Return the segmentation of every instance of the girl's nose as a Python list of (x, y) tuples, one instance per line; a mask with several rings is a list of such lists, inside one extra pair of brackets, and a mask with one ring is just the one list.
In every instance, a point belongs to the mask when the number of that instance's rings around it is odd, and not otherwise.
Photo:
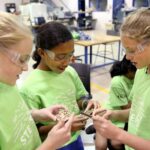
[(68, 65), (70, 61), (70, 58), (66, 58), (68, 59), (64, 59), (62, 63), (64, 64), (62, 65)]

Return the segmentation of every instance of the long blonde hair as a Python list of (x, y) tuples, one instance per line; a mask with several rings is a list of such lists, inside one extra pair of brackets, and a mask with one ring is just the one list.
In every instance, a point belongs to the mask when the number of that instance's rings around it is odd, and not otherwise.
[(126, 36), (133, 39), (138, 40), (145, 40), (150, 39), (150, 9), (146, 8), (141, 8), (139, 9), (134, 12), (133, 12), (127, 16), (123, 23), (121, 27), (121, 35)]
[(20, 21), (19, 20), (15, 15), (9, 13), (1, 12), (0, 13), (0, 48), (8, 48), (13, 45), (16, 44), (25, 38), (32, 38), (32, 34), (29, 28)]

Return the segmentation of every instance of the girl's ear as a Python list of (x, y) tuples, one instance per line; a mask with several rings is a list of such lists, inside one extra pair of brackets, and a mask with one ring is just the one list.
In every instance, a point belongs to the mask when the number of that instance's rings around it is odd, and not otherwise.
[(38, 51), (37, 49), (39, 55), (40, 55), (41, 58), (45, 56), (45, 53), (43, 49), (39, 48), (38, 47)]

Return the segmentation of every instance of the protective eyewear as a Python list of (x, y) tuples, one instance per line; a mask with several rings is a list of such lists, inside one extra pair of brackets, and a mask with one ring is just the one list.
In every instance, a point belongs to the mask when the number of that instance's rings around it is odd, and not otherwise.
[(125, 53), (128, 55), (133, 56), (136, 54), (140, 54), (140, 53), (144, 52), (145, 48), (146, 44), (147, 46), (148, 41), (144, 41), (146, 42), (141, 43), (136, 46), (136, 50), (132, 50), (127, 48), (123, 48), (125, 49)]
[(74, 51), (71, 52), (67, 54), (56, 54), (52, 51), (48, 50), (45, 50), (49, 57), (50, 58), (53, 60), (57, 61), (68, 60), (73, 56), (74, 52)]
[(22, 55), (19, 53), (13, 50), (10, 50), (7, 49), (3, 50), (3, 51), (13, 63), (19, 66), (24, 67), (22, 66), (27, 65), (28, 61), (29, 63), (30, 55)]

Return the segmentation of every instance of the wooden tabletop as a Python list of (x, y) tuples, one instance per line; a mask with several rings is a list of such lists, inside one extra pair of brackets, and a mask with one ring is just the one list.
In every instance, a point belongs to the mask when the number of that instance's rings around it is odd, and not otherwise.
[(98, 35), (94, 36), (95, 37), (91, 40), (86, 40), (88, 41), (82, 40), (80, 40), (74, 41), (76, 45), (85, 46), (90, 46), (102, 44), (107, 44), (108, 43), (120, 41), (120, 37), (118, 36), (104, 35)]

